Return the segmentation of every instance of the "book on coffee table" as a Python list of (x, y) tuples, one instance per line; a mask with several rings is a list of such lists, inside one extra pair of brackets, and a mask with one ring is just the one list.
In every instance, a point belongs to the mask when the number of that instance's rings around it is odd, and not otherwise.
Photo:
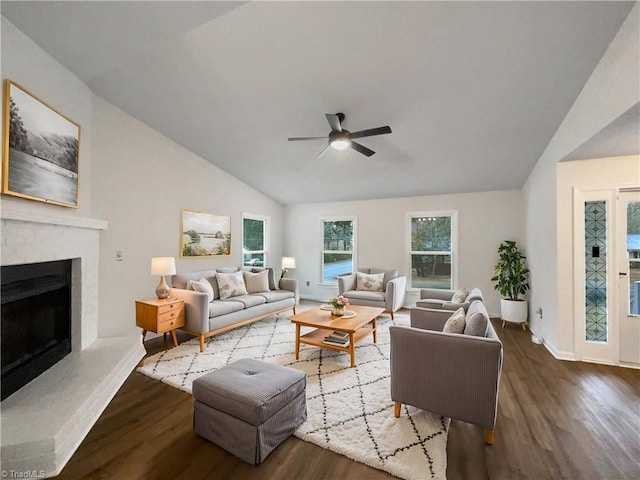
[(329, 336), (327, 336), (323, 341), (325, 344), (338, 346), (345, 347), (349, 346), (349, 340), (348, 338), (344, 341), (334, 339)]

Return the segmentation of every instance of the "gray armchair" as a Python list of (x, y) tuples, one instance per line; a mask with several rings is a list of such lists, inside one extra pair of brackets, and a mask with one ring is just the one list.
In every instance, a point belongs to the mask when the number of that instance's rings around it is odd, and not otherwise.
[(391, 314), (392, 320), (394, 317), (394, 313), (404, 305), (406, 294), (406, 277), (399, 275), (397, 269), (389, 270), (370, 268), (366, 268), (357, 270), (361, 273), (370, 274), (384, 274), (382, 291), (357, 290), (357, 276), (355, 273), (338, 276), (338, 288), (339, 294), (348, 298), (351, 304), (356, 305), (371, 306), (383, 308)]
[(471, 303), (476, 300), (484, 301), (481, 290), (478, 288), (471, 289), (464, 302), (460, 303), (456, 302), (452, 302), (452, 298), (456, 291), (454, 290), (428, 288), (420, 289), (420, 299), (416, 303), (416, 307), (454, 311), (462, 307), (466, 313)]
[(443, 333), (443, 328), (452, 311), (417, 308), (411, 309), (411, 327), (390, 326), (391, 397), (395, 404), (395, 416), (399, 417), (403, 403), (444, 416), (477, 425), (486, 429), (486, 443), (492, 445), (496, 419), (499, 387), (502, 365), (503, 349), (482, 302), (476, 301), (469, 307), (465, 318), (467, 327), (471, 324), (471, 318), (475, 315), (472, 321), (487, 319), (486, 336), (477, 336), (470, 334)]

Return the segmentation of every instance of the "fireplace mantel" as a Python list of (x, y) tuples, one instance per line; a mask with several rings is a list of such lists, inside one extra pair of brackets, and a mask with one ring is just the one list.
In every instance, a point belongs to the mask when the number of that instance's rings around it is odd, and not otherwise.
[(80, 216), (49, 212), (34, 211), (14, 204), (8, 204), (3, 201), (0, 205), (0, 219), (37, 223), (101, 230), (108, 230), (108, 222), (104, 220)]

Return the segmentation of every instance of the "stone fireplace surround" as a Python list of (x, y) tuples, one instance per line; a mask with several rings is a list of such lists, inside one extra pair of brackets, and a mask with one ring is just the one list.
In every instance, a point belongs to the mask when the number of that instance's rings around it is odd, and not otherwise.
[(72, 352), (51, 368), (0, 403), (1, 439), (1, 468), (5, 472), (43, 471), (47, 477), (58, 475), (145, 352), (138, 335), (102, 338), (98, 336), (99, 309), (99, 256), (100, 232), (109, 228), (106, 221), (69, 215), (40, 213), (3, 203), (0, 211), (2, 234), (2, 244), (0, 250), (0, 265), (11, 265), (68, 259), (72, 259)]

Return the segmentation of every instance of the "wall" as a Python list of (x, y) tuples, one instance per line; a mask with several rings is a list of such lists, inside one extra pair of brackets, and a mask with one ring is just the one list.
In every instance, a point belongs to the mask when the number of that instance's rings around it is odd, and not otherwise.
[[(98, 97), (94, 98), (94, 146), (93, 195), (95, 216), (109, 220), (109, 230), (101, 235), (100, 316), (100, 336), (109, 336), (125, 330), (135, 330), (134, 300), (154, 297), (159, 278), (150, 275), (150, 261), (153, 256), (176, 256), (177, 271), (191, 271), (214, 268), (218, 266), (239, 266), (242, 258), (241, 232), (243, 212), (270, 216), (269, 263), (274, 266), (280, 265), (282, 239), (283, 207), (277, 203)], [(212, 258), (180, 258), (181, 229), (181, 209), (201, 211), (231, 216), (232, 236), (231, 255)], [(116, 261), (115, 253), (118, 249), (123, 252), (124, 261)]]
[(561, 208), (557, 196), (557, 185), (556, 170), (557, 162), (588, 140), (640, 101), (640, 67), (638, 58), (640, 5), (636, 4), (625, 21), (540, 158), (524, 186), (524, 203), (526, 215), (526, 242), (532, 272), (531, 281), (530, 309), (542, 307), (543, 317), (531, 317), (531, 327), (539, 336), (543, 337), (548, 348), (559, 358), (573, 359), (573, 318), (560, 314), (558, 304), (573, 301), (564, 294), (558, 278), (558, 243), (570, 233), (571, 226), (559, 222), (556, 209)]
[[(558, 311), (560, 318), (567, 319), (567, 327), (574, 331), (578, 321), (574, 306), (573, 299), (584, 295), (584, 285), (574, 285), (574, 249), (573, 220), (574, 207), (573, 203), (574, 189), (583, 192), (598, 190), (610, 190), (619, 187), (640, 187), (640, 155), (632, 156), (585, 160), (559, 163), (557, 169), (558, 224), (566, 226), (563, 230), (566, 234), (558, 239), (558, 273), (559, 297), (571, 300), (559, 302)], [(620, 345), (620, 360), (638, 364), (638, 348), (623, 348), (629, 344), (626, 339), (638, 339), (640, 334), (640, 328), (637, 322), (629, 322), (621, 312), (619, 329)], [(617, 268), (611, 275), (613, 275), (613, 284), (618, 284)], [(610, 302), (615, 302), (615, 292), (609, 291)], [(575, 266), (575, 268), (584, 268), (584, 264)], [(575, 345), (571, 351), (578, 353)], [(610, 269), (616, 269), (612, 261)], [(616, 222), (612, 215), (610, 221)]]
[[(99, 337), (139, 333), (135, 326), (134, 299), (154, 297), (158, 278), (150, 275), (150, 260), (152, 256), (175, 256), (178, 271), (196, 270), (225, 265), (239, 265), (241, 261), (241, 217), (243, 212), (270, 216), (270, 263), (275, 266), (280, 264), (282, 237), (283, 207), (265, 196), (94, 95), (87, 86), (3, 17), (2, 22), (2, 77), (15, 81), (81, 125), (80, 155), (79, 208), (73, 209), (2, 195), (2, 206), (40, 215), (62, 215), (109, 220), (109, 229), (100, 233), (99, 276)], [(232, 255), (213, 259), (179, 259), (180, 209), (198, 210), (232, 216)], [(124, 251), (124, 261), (115, 262), (115, 250)]]
[[(410, 212), (442, 210), (458, 210), (458, 223), (459, 287), (480, 287), (485, 297), (489, 311), (494, 314), (500, 313), (499, 296), (490, 281), (497, 258), (497, 247), (504, 240), (509, 239), (522, 242), (524, 238), (523, 208), (521, 191), (503, 191), (346, 202), (305, 204), (285, 206), (285, 235), (283, 254), (296, 257), (297, 268), (290, 271), (289, 276), (299, 280), (301, 296), (321, 300), (337, 293), (337, 287), (320, 286), (322, 237), (321, 218), (326, 216), (353, 215), (357, 217), (357, 263), (362, 267), (397, 268), (406, 276), (408, 257), (407, 249), (406, 214)], [(406, 304), (414, 303), (417, 297), (413, 294), (408, 296)]]
[(81, 126), (79, 153), (80, 158), (79, 169), (79, 204), (77, 209), (46, 204), (3, 195), (1, 204), (24, 206), (32, 212), (61, 214), (90, 217), (92, 208), (91, 186), (92, 168), (92, 92), (81, 80), (50, 56), (6, 19), (1, 16), (1, 54), (2, 78), (14, 81)]

